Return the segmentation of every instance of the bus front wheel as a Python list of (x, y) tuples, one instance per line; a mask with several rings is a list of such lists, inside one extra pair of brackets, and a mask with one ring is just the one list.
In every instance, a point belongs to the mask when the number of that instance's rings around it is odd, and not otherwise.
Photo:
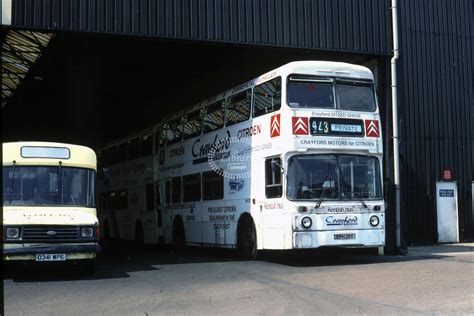
[(237, 243), (238, 253), (241, 258), (248, 260), (255, 260), (257, 256), (257, 243), (256, 232), (254, 223), (252, 219), (247, 217), (247, 218), (242, 219), (238, 226), (238, 238)]

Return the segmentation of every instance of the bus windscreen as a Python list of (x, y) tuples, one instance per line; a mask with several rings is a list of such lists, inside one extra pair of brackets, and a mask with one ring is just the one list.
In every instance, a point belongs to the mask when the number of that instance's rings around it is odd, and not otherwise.
[(13, 205), (18, 206), (66, 206), (89, 207), (95, 207), (95, 171), (83, 168), (52, 166), (7, 166), (3, 168), (3, 206)]
[(287, 195), (289, 200), (311, 200), (318, 199), (339, 200), (382, 199), (381, 180), (378, 158), (353, 155), (297, 155), (289, 158), (287, 171), (288, 185)]

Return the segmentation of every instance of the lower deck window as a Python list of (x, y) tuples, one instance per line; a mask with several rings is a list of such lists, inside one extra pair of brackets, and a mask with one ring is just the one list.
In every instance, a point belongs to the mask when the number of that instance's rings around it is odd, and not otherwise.
[(202, 173), (203, 195), (203, 200), (213, 200), (222, 199), (224, 195), (224, 182), (223, 177), (221, 173), (217, 173), (214, 171), (210, 171)]
[(200, 201), (201, 199), (201, 177), (199, 173), (195, 173), (197, 174), (194, 174), (183, 176), (183, 202), (191, 202)]
[(277, 198), (282, 196), (282, 188), (281, 157), (274, 157), (272, 158), (268, 158), (265, 162), (265, 193), (267, 198)]

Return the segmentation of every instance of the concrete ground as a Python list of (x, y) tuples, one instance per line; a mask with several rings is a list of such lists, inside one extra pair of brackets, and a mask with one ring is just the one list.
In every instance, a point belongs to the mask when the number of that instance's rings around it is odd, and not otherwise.
[(96, 277), (83, 277), (75, 267), (65, 266), (30, 266), (26, 268), (8, 267), (4, 282), (5, 298), (5, 315), (123, 315), (202, 314), (237, 315), (256, 314), (267, 315), (362, 314), (474, 314), (474, 244), (458, 244), (421, 247), (410, 247), (407, 256), (376, 256), (353, 251), (270, 252), (263, 253), (256, 261), (240, 261), (231, 252), (214, 250), (193, 249), (177, 254), (167, 250), (150, 249), (142, 252), (131, 252), (126, 249), (98, 258)]

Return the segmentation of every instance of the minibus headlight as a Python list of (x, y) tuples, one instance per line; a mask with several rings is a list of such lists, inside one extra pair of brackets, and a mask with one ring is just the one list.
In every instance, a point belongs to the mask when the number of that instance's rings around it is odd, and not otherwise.
[(371, 216), (369, 221), (370, 223), (370, 225), (375, 226), (373, 227), (378, 226), (379, 222), (379, 218), (377, 216), (373, 215), (374, 216)]
[(304, 217), (303, 217), (301, 221), (301, 225), (305, 228), (310, 228), (312, 224), (312, 221), (310, 217), (306, 216)]
[(81, 237), (85, 238), (89, 238), (93, 237), (94, 233), (94, 229), (91, 227), (84, 227), (82, 228), (81, 229)]
[(20, 236), (20, 229), (17, 227), (7, 227), (6, 230), (6, 238), (9, 239), (18, 239)]

